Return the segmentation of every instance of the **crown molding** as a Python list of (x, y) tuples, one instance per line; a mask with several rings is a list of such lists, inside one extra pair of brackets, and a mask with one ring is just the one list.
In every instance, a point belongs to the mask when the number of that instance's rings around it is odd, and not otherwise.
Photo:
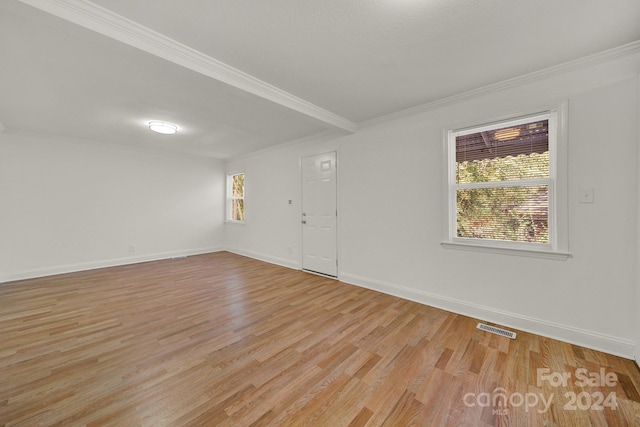
[(431, 101), (423, 104), (358, 123), (359, 129), (419, 114), (457, 103), (529, 83), (549, 78), (580, 69), (640, 53), (640, 39), (633, 42), (581, 58), (563, 63), (488, 85)]
[(86, 0), (20, 0), (21, 2), (88, 29), (184, 67), (254, 95), (270, 101), (321, 122), (326, 126), (348, 133), (355, 133), (358, 124), (278, 88), (159, 33)]

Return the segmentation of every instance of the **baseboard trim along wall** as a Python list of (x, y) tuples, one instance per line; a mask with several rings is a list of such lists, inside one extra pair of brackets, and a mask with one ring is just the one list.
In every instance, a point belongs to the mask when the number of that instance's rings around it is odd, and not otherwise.
[(299, 262), (294, 261), (284, 258), (274, 257), (267, 255), (249, 251), (233, 248), (225, 248), (224, 250), (228, 252), (243, 256), (273, 264), (297, 270), (301, 270), (301, 266)]
[(634, 359), (635, 343), (631, 340), (606, 335), (596, 332), (573, 327), (524, 316), (514, 313), (506, 312), (479, 305), (418, 290), (355, 275), (341, 273), (338, 278), (346, 283), (370, 289), (455, 313), (485, 321), (543, 336), (629, 359)]
[(209, 247), (207, 248), (202, 248), (167, 252), (148, 254), (114, 259), (95, 261), (83, 263), (71, 264), (54, 266), (38, 269), (13, 272), (6, 274), (0, 274), (0, 284), (12, 281), (29, 279), (34, 278), (75, 272), (124, 265), (181, 257), (217, 252), (224, 250), (222, 247)]

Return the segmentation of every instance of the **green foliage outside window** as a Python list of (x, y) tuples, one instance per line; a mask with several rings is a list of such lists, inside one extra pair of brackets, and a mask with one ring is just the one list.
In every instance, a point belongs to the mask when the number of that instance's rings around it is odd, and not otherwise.
[[(476, 238), (543, 243), (549, 243), (548, 217), (549, 207), (549, 185), (522, 185), (516, 186), (458, 189), (456, 194), (457, 208), (457, 237)], [(463, 184), (549, 178), (549, 151), (542, 154), (534, 153), (523, 155), (460, 162), (456, 163), (456, 180), (458, 184)]]
[(244, 188), (245, 174), (237, 174), (232, 176), (231, 195), (231, 219), (234, 221), (244, 221)]

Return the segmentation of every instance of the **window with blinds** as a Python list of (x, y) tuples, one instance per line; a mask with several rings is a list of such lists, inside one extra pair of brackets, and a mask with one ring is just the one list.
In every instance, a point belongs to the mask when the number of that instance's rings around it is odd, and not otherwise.
[(550, 246), (553, 230), (553, 195), (554, 183), (553, 162), (555, 117), (552, 112), (508, 121), (449, 132), (450, 232), (452, 241), (508, 243), (533, 247)]

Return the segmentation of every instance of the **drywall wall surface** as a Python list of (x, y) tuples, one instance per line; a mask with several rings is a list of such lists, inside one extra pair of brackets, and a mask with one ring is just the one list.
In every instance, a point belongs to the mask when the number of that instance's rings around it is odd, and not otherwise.
[(6, 131), (0, 141), (0, 261), (0, 281), (5, 281), (98, 267), (144, 261), (216, 250), (223, 248), (224, 229), (223, 224), (224, 163), (220, 161), (84, 141), (56, 139), (41, 135), (13, 134)]
[[(592, 346), (611, 347), (610, 351), (628, 355), (633, 336), (631, 303), (635, 281), (635, 266), (637, 250), (637, 153), (634, 80), (627, 80), (569, 97), (568, 131), (567, 188), (569, 251), (573, 257), (565, 261), (445, 249), (439, 244), (446, 239), (447, 221), (443, 130), (457, 123), (479, 123), (514, 112), (535, 112), (544, 100), (526, 105), (522, 95), (513, 91), (488, 97), (486, 104), (477, 101), (363, 131), (341, 146), (342, 246), (341, 279), (476, 316), (526, 329), (544, 326), (539, 332), (553, 336), (567, 334), (580, 343), (592, 332), (603, 342)], [(583, 188), (593, 188), (595, 196), (594, 204), (580, 204), (577, 196)], [(562, 101), (549, 97), (548, 107)]]

